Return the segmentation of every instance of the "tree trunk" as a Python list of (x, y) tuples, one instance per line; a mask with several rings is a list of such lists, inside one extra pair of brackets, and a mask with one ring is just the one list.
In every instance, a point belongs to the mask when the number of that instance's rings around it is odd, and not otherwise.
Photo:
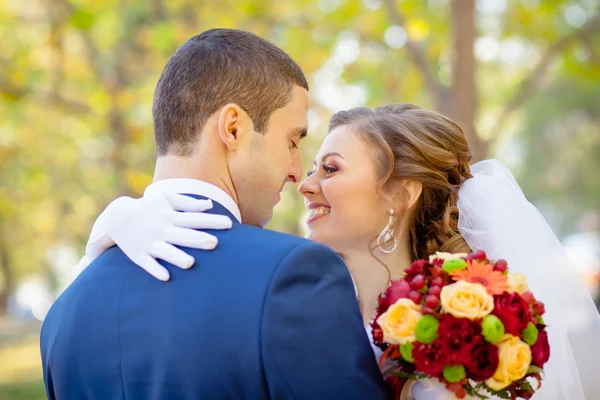
[(113, 95), (111, 95), (112, 107), (109, 113), (109, 120), (112, 139), (113, 137), (114, 148), (110, 158), (115, 179), (116, 187), (116, 197), (121, 196), (129, 196), (133, 195), (127, 181), (127, 176), (126, 174), (128, 163), (125, 156), (125, 151), (128, 141), (128, 131), (122, 115), (117, 103), (117, 92)]
[(451, 0), (452, 38), (453, 51), (452, 70), (453, 77), (450, 100), (451, 117), (463, 128), (471, 147), (474, 161), (485, 157), (487, 150), (484, 141), (477, 136), (475, 125), (477, 114), (478, 104), (476, 80), (476, 64), (474, 52), (474, 44), (476, 36), (475, 25), (475, 0)]

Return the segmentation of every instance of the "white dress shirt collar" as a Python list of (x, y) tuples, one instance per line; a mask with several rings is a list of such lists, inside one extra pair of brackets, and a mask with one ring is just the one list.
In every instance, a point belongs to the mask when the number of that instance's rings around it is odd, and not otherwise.
[(144, 196), (148, 195), (174, 193), (185, 194), (192, 194), (204, 196), (219, 203), (224, 207), (241, 223), (241, 213), (238, 206), (232, 198), (224, 191), (220, 188), (212, 184), (199, 180), (187, 178), (175, 178), (157, 181), (148, 186), (144, 192)]

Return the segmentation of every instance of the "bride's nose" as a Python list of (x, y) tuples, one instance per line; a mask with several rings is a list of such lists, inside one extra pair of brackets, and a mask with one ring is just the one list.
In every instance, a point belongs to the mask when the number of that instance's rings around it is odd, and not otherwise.
[(306, 177), (301, 183), (298, 188), (299, 193), (305, 197), (309, 197), (314, 195), (320, 192), (320, 186), (319, 181), (315, 175), (316, 174), (311, 175)]

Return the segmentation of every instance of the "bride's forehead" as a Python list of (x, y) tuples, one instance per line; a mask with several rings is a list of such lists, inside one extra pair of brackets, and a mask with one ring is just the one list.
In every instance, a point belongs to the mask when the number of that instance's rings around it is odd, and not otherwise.
[(342, 154), (344, 157), (351, 156), (355, 153), (361, 153), (364, 149), (364, 143), (353, 133), (347, 130), (341, 130), (341, 127), (330, 132), (325, 138), (318, 152), (315, 156), (315, 161), (320, 161), (323, 155), (334, 152)]

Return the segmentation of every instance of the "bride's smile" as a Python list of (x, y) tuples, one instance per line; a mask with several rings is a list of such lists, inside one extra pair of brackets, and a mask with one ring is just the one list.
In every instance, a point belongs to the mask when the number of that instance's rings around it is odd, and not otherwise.
[(310, 203), (307, 205), (308, 211), (308, 216), (306, 220), (307, 225), (313, 222), (330, 214), (331, 210), (330, 206), (320, 203)]

